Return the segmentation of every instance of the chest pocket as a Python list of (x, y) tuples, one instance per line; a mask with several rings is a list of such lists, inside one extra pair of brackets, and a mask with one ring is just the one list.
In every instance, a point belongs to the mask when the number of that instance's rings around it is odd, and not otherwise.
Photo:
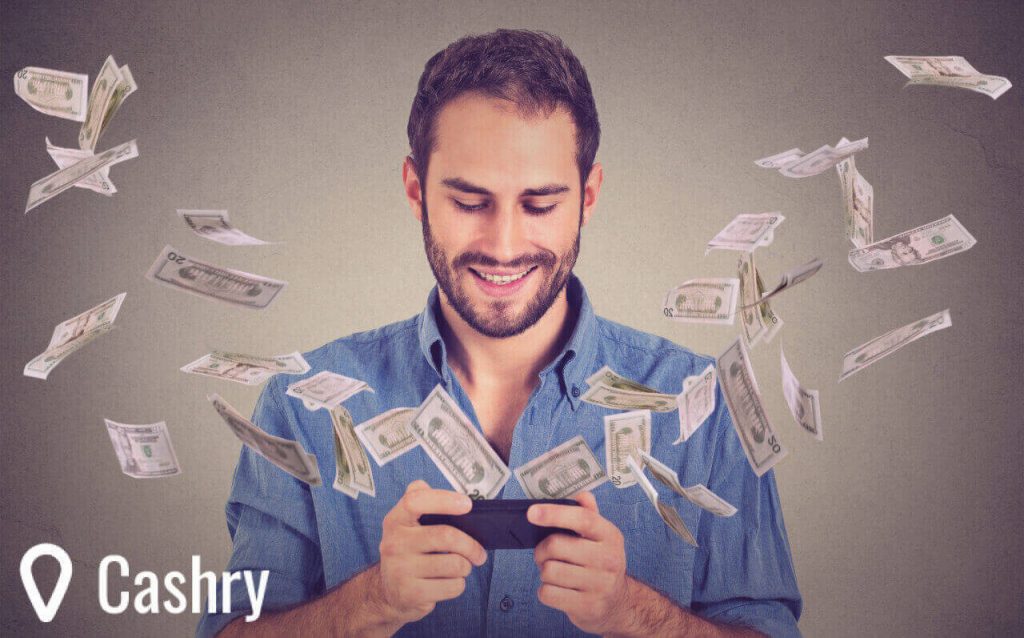
[(637, 500), (632, 499), (633, 494), (629, 494), (629, 498), (618, 499), (608, 502), (598, 502), (600, 514), (615, 525), (623, 534), (642, 528), (645, 518), (642, 514), (642, 508), (651, 506), (647, 499)]

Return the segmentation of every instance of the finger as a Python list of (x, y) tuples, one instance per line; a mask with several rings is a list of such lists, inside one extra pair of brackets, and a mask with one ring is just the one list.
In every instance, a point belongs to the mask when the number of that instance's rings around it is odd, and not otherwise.
[(406, 568), (409, 575), (414, 577), (431, 579), (440, 578), (463, 578), (469, 575), (473, 566), (471, 562), (459, 554), (419, 554), (412, 557), (406, 562)]
[(580, 566), (552, 559), (544, 561), (540, 567), (540, 580), (544, 583), (578, 591), (587, 591), (591, 589), (595, 579), (595, 575), (593, 571)]
[(393, 514), (393, 522), (399, 525), (412, 526), (418, 525), (418, 520), (421, 515), (429, 513), (459, 515), (469, 512), (472, 507), (472, 502), (468, 496), (448, 490), (431, 489), (423, 481), (414, 481), (407, 489), (405, 494), (389, 514)]
[(466, 589), (466, 579), (424, 579), (419, 583), (422, 583), (427, 592), (428, 599), (436, 602), (440, 600), (450, 600), (453, 598), (458, 598)]
[(586, 538), (598, 541), (603, 540), (611, 536), (616, 528), (613, 524), (602, 517), (596, 509), (596, 502), (592, 502), (594, 509), (587, 507), (548, 504), (532, 505), (527, 512), (528, 519), (532, 524), (550, 527), (557, 527), (572, 530)]
[(423, 554), (435, 552), (458, 554), (477, 566), (483, 565), (486, 561), (487, 555), (481, 544), (464, 532), (449, 525), (438, 525), (434, 526), (422, 526), (415, 530), (410, 536), (409, 546), (412, 551)]
[(556, 560), (584, 567), (598, 567), (604, 565), (604, 556), (607, 552), (607, 547), (597, 542), (564, 534), (552, 534), (538, 544), (534, 552), (534, 559), (538, 566), (543, 565), (545, 561)]
[(429, 579), (417, 579), (412, 586), (416, 599), (426, 602), (437, 602), (455, 598), (461, 595), (465, 589), (465, 578), (431, 578)]
[(545, 583), (541, 585), (538, 591), (538, 598), (541, 603), (545, 605), (562, 611), (568, 613), (572, 610), (580, 608), (584, 601), (585, 594), (577, 591)]
[(581, 492), (574, 497), (577, 502), (584, 508), (594, 511), (595, 513), (599, 513), (599, 508), (596, 499), (591, 492)]

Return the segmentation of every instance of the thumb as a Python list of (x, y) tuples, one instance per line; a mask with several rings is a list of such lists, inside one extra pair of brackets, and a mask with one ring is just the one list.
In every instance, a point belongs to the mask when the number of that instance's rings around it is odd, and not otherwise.
[(429, 485), (422, 479), (416, 479), (407, 485), (405, 493), (430, 489)]

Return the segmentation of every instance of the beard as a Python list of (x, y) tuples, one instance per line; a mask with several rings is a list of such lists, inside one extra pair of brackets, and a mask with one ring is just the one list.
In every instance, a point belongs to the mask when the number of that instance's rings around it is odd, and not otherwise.
[[(476, 331), (490, 338), (507, 338), (521, 334), (540, 320), (562, 292), (572, 272), (580, 248), (580, 234), (579, 229), (571, 248), (559, 257), (549, 249), (533, 254), (524, 254), (504, 263), (480, 252), (463, 252), (452, 261), (434, 238), (429, 225), (428, 211), (424, 195), (422, 206), (422, 230), (427, 258), (439, 287), (457, 314)], [(460, 276), (476, 277), (472, 274), (463, 274), (468, 266), (516, 269), (535, 268), (535, 274), (543, 278), (537, 294), (518, 312), (510, 301), (493, 300), (475, 307), (464, 287), (459, 282)]]

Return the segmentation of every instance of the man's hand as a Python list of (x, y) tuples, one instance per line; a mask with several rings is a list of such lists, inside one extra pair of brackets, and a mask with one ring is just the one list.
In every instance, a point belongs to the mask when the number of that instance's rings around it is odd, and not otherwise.
[(386, 615), (403, 624), (421, 619), (432, 611), (437, 602), (458, 597), (465, 590), (465, 580), (474, 565), (481, 566), (486, 560), (486, 552), (480, 544), (463, 532), (447, 525), (423, 526), (417, 521), (421, 515), (430, 513), (459, 515), (469, 512), (472, 506), (470, 498), (452, 491), (432, 489), (421, 479), (409, 484), (404, 495), (384, 518), (382, 539), (379, 548), (380, 602)]
[(563, 534), (551, 534), (535, 548), (534, 559), (540, 569), (541, 586), (537, 597), (544, 604), (565, 612), (572, 623), (585, 632), (600, 634), (615, 631), (619, 624), (617, 615), (629, 607), (624, 599), (627, 592), (626, 561), (623, 535), (615, 525), (600, 515), (594, 495), (587, 492), (575, 496), (582, 507), (559, 505), (532, 505), (527, 513), (528, 519), (533, 524), (570, 529), (579, 534), (579, 538)]

